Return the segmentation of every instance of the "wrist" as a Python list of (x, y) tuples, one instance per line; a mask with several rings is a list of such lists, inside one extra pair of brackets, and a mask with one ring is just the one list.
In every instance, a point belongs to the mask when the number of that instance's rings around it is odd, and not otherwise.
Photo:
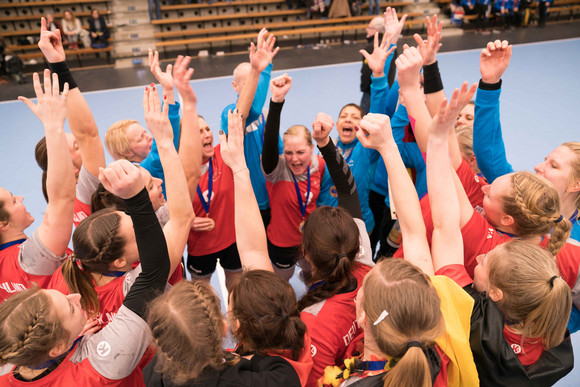
[(478, 87), (483, 90), (497, 90), (501, 89), (502, 82), (501, 79), (494, 81), (489, 79), (485, 81), (482, 77), (482, 79), (480, 79), (479, 85)]
[(329, 142), (330, 140), (328, 136), (324, 137), (326, 138), (320, 139), (315, 139), (316, 142), (318, 147), (321, 148), (325, 147)]
[(385, 76), (385, 75), (384, 71), (378, 72), (373, 71), (372, 74), (373, 77), (376, 78), (381, 78)]
[(271, 97), (272, 102), (277, 103), (283, 103), (285, 99), (284, 96), (280, 97), (274, 96)]
[(443, 86), (438, 66), (438, 62), (436, 61), (428, 65), (424, 66), (423, 65), (424, 83), (424, 93), (427, 94), (435, 93), (443, 90)]
[(69, 84), (69, 90), (71, 90), (78, 87), (78, 86), (72, 75), (71, 71), (70, 71), (66, 61), (61, 61), (63, 62), (49, 63), (49, 68), (51, 73), (55, 73), (58, 75), (59, 83), (59, 91), (62, 92), (64, 88), (64, 84), (67, 83)]

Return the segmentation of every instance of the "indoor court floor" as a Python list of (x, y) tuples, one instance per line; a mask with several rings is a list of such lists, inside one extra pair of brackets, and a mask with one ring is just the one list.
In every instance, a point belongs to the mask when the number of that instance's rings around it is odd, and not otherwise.
[[(580, 88), (578, 65), (580, 61), (580, 37), (514, 45), (511, 64), (503, 78), (501, 101), (501, 120), (508, 159), (516, 170), (533, 170), (533, 166), (543, 160), (550, 151), (565, 141), (580, 141), (580, 132), (577, 117), (579, 106), (577, 92)], [(43, 135), (42, 125), (23, 103), (13, 100), (0, 103), (1, 130), (0, 135), (1, 185), (16, 195), (22, 195), (28, 209), (37, 220), (29, 230), (34, 230), (41, 220), (45, 203), (40, 189), (41, 172), (34, 160), (34, 146)], [(281, 128), (282, 132), (293, 124), (305, 124), (308, 128), (318, 112), (325, 112), (336, 118), (340, 108), (347, 103), (360, 101), (360, 61), (353, 62), (282, 70), (276, 65), (272, 77), (287, 72), (293, 79), (292, 88), (287, 97), (282, 114)], [(121, 119), (135, 119), (144, 124), (142, 103), (144, 85), (100, 91), (85, 92), (85, 96), (93, 112), (102, 137), (111, 124)], [(217, 77), (193, 80), (192, 85), (198, 97), (198, 110), (206, 119), (214, 133), (214, 140), (217, 145), (220, 113), (225, 106), (236, 100), (231, 86), (232, 76)], [(479, 80), (479, 62), (480, 48), (461, 51), (444, 52), (437, 56), (447, 96), (464, 81), (475, 82)], [(580, 375), (580, 360), (576, 360), (576, 368), (565, 378), (556, 386), (577, 386)], [(296, 276), (291, 280), (299, 295), (306, 291)], [(212, 282), (218, 291), (223, 293), (223, 283), (214, 275)], [(576, 348), (580, 351), (580, 334), (574, 334), (573, 339)], [(30, 84), (26, 96), (33, 97), (33, 90)]]

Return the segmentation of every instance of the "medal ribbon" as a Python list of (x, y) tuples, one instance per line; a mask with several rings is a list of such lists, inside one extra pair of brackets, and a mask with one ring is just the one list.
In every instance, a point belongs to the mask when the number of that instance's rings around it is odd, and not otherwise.
[(311, 188), (310, 167), (311, 166), (308, 166), (307, 175), (307, 186), (306, 199), (304, 202), (302, 199), (299, 187), (295, 176), (292, 171), (290, 171), (292, 175), (294, 181), (298, 202), (302, 217), (303, 218), (305, 217), (306, 213), (307, 202), (310, 192)]
[(210, 158), (209, 161), (209, 168), (208, 175), (209, 173), (208, 186), (208, 198), (207, 203), (205, 200), (202, 192), (199, 185), (199, 183), (197, 187), (197, 193), (203, 207), (207, 215), (208, 214), (209, 215), (210, 204), (212, 195), (213, 183), (213, 169), (212, 158)]

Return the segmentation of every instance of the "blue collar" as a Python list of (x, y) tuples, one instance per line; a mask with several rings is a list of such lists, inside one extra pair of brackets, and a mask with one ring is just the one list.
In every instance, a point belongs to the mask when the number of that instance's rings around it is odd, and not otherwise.
[(55, 358), (50, 359), (36, 366), (32, 366), (27, 368), (38, 370), (48, 368), (51, 366), (55, 363), (60, 361), (69, 354), (76, 345), (84, 336), (80, 336), (74, 341), (72, 345), (67, 351), (60, 355)]
[(102, 276), (113, 277), (120, 277), (126, 274), (126, 272), (124, 271), (108, 271), (100, 274), (104, 275)]
[(25, 239), (27, 238), (22, 238), (24, 239), (20, 239), (5, 243), (0, 245), (0, 251), (10, 247), (14, 245), (20, 244), (27, 240)]

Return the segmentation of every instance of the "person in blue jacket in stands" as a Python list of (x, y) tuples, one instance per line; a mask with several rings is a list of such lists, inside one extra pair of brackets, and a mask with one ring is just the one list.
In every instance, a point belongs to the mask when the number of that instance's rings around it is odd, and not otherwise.
[[(501, 78), (509, 65), (511, 58), (511, 46), (505, 41), (496, 40), (487, 44), (489, 56), (482, 53), (480, 60), (481, 77), (475, 101), (475, 111), (473, 148), (479, 168), (490, 184), (497, 178), (514, 171), (512, 166), (507, 160), (500, 119), (500, 98), (502, 82)], [(580, 142), (572, 141), (560, 145), (547, 155), (544, 161), (534, 167), (535, 173), (549, 180), (557, 190), (560, 196), (561, 204), (561, 215), (572, 223), (570, 238), (580, 243), (580, 221), (579, 217), (580, 201)], [(569, 325), (570, 332), (580, 331), (580, 312), (574, 305)]]

